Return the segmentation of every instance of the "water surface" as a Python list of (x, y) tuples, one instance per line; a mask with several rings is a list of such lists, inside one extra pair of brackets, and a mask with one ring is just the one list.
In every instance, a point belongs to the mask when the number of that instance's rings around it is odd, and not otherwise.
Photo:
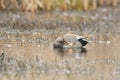
[[(8, 56), (15, 57), (13, 58), (25, 59), (26, 62), (25, 65), (28, 66), (26, 58), (27, 60), (28, 58), (28, 63), (29, 63), (29, 59), (33, 59), (33, 63), (36, 63), (34, 64), (29, 64), (31, 65), (37, 66), (41, 64), (37, 64), (36, 60), (41, 61), (42, 61), (41, 63), (43, 67), (39, 67), (42, 69), (33, 68), (30, 70), (26, 68), (25, 67), (24, 75), (25, 73), (24, 77), (19, 75), (20, 79), (19, 80), (27, 79), (29, 80), (31, 76), (31, 80), (33, 79), (38, 80), (36, 79), (49, 80), (47, 79), (52, 80), (80, 80), (78, 79), (85, 80), (119, 80), (120, 76), (120, 48), (119, 50), (120, 46), (119, 38), (115, 38), (108, 41), (90, 41), (88, 45), (83, 48), (77, 48), (59, 49), (60, 48), (55, 49), (53, 48), (52, 43), (48, 44), (40, 43), (33, 43), (21, 41), (13, 41), (1, 40), (0, 45), (0, 50), (1, 54), (3, 52)], [(19, 78), (18, 77), (18, 76), (15, 76), (13, 72), (14, 78), (15, 79)], [(8, 79), (8, 78), (4, 77), (0, 79)], [(9, 79), (12, 78), (10, 73)], [(19, 61), (23, 61), (25, 60), (21, 60)]]

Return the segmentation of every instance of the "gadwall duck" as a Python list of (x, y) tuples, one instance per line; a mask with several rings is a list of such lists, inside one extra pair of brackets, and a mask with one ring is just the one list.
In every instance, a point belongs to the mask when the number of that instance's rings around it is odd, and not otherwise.
[(72, 47), (70, 48), (75, 47), (83, 47), (84, 46), (89, 42), (85, 40), (84, 41), (85, 37), (73, 34), (67, 34), (61, 37), (58, 37), (55, 41), (53, 45), (55, 49), (56, 48), (59, 48)]

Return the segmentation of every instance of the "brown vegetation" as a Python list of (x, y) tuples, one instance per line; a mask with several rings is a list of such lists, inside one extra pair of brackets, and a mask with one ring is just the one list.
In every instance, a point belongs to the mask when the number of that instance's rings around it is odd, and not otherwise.
[(117, 6), (118, 2), (118, 0), (0, 0), (0, 9), (19, 9), (24, 11), (28, 11), (35, 12), (39, 10), (40, 9), (46, 10), (48, 11), (58, 8), (63, 10), (74, 9), (80, 10), (81, 9), (87, 10), (90, 9), (95, 9), (98, 7), (96, 6), (101, 6), (105, 5), (110, 6), (108, 5)]

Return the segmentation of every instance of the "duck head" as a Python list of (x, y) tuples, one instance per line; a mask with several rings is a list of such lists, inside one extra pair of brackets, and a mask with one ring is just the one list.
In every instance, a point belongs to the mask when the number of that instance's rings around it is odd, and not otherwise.
[(55, 49), (56, 48), (63, 48), (64, 44), (65, 46), (64, 39), (62, 37), (58, 37), (55, 41), (53, 45)]

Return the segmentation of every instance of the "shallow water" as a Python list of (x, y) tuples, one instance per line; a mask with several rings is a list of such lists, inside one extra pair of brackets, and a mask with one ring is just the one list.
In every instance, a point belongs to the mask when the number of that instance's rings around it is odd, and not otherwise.
[[(3, 52), (8, 56), (16, 57), (16, 58), (20, 57), (20, 59), (25, 58), (25, 59), (34, 58), (37, 56), (46, 66), (48, 68), (46, 68), (47, 70), (40, 73), (40, 75), (36, 73), (32, 74), (31, 72), (26, 71), (26, 73), (24, 77), (23, 76), (18, 80), (22, 80), (24, 79), (29, 80), (33, 80), (33, 79), (37, 80), (39, 79), (46, 80), (50, 79), (48, 80), (80, 80), (78, 79), (85, 80), (119, 80), (120, 78), (120, 45), (119, 38), (115, 38), (108, 41), (90, 41), (88, 45), (81, 49), (82, 48), (77, 48), (59, 49), (54, 49), (52, 46), (52, 42), (51, 44), (39, 43), (31, 43), (22, 41), (17, 41), (1, 40), (0, 45), (0, 50), (1, 54)], [(8, 77), (10, 78), (5, 77), (1, 78), (1, 75), (0, 78), (2, 80), (11, 78), (15, 79), (19, 78), (17, 76), (11, 77), (10, 77), (11, 75)], [(45, 69), (44, 67), (43, 69)], [(36, 68), (35, 70), (37, 70)]]

